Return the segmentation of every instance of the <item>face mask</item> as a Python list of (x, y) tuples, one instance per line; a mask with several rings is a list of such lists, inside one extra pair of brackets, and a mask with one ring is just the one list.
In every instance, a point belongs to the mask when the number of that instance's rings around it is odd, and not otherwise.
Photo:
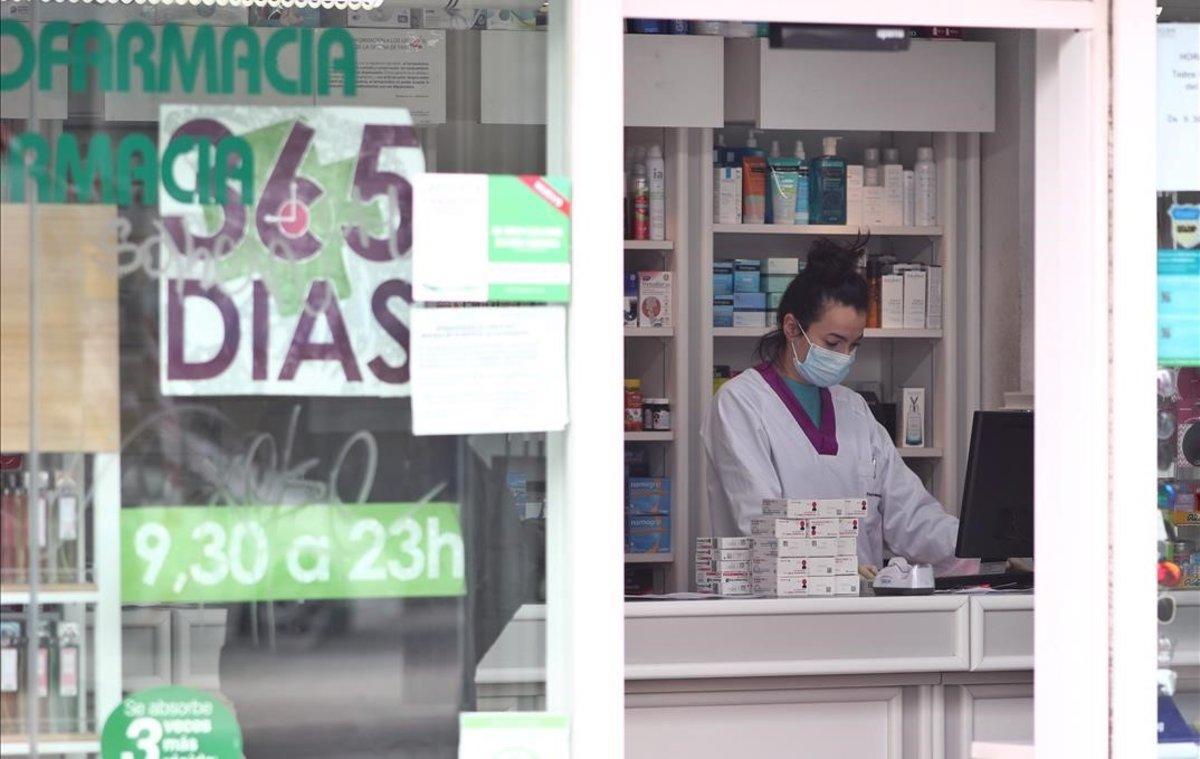
[(791, 343), (794, 367), (799, 374), (812, 384), (821, 387), (828, 387), (839, 384), (847, 377), (854, 361), (854, 355), (841, 353), (813, 344), (801, 327), (801, 333), (809, 344), (809, 350), (804, 361), (800, 361), (795, 346)]

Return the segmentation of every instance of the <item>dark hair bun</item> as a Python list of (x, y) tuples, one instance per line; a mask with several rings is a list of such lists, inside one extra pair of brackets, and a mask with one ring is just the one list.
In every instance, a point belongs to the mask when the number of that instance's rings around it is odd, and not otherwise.
[(820, 282), (841, 282), (850, 274), (856, 271), (861, 249), (857, 246), (845, 247), (826, 238), (820, 238), (811, 245), (808, 255), (805, 274)]

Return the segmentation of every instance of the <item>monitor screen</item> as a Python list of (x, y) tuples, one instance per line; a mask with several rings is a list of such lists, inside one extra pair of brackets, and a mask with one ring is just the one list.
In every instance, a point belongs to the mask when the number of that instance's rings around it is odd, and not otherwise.
[(1034, 448), (1033, 413), (1026, 411), (978, 411), (974, 417), (956, 552), (959, 557), (998, 561), (1014, 557), (1028, 557), (1033, 555)]

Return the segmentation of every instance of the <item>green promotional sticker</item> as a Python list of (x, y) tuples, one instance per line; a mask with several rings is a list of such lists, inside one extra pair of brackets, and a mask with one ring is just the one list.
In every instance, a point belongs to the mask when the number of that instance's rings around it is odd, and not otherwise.
[(179, 686), (164, 686), (137, 692), (125, 698), (107, 718), (101, 736), (101, 756), (105, 759), (241, 759), (243, 754), (242, 734), (234, 716), (225, 705), (207, 693)]
[(121, 511), (122, 603), (126, 604), (198, 603), (386, 597), (455, 596), (465, 594), (464, 549), (456, 505), (447, 503), (374, 503), (290, 506), (179, 506), (128, 508)]

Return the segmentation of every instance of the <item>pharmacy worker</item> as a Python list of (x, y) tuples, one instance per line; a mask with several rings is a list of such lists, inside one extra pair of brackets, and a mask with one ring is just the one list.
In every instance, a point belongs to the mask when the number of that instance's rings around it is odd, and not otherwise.
[(859, 562), (868, 578), (882, 565), (885, 548), (915, 563), (931, 563), (939, 573), (971, 571), (954, 559), (958, 520), (945, 512), (904, 463), (885, 429), (876, 421), (862, 395), (842, 385), (851, 368), (867, 322), (868, 284), (856, 267), (859, 252), (821, 238), (812, 245), (806, 267), (787, 287), (778, 310), (778, 329), (767, 334), (758, 345), (760, 363), (729, 381), (714, 396), (701, 430), (709, 465), (707, 485), (714, 535), (749, 535), (751, 518), (760, 514), (764, 498), (869, 498), (869, 512), (863, 520), (858, 541)]

